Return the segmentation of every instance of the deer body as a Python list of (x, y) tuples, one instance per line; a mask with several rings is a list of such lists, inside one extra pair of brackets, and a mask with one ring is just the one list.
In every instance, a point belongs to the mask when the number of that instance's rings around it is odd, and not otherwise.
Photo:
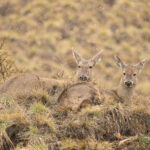
[(0, 88), (0, 92), (1, 96), (3, 94), (8, 96), (15, 97), (21, 94), (26, 94), (28, 95), (31, 91), (40, 87), (41, 86), (40, 83), (40, 78), (37, 76), (33, 74), (29, 74), (25, 73), (27, 74), (20, 74), (13, 77), (12, 77), (5, 82)]
[(134, 88), (127, 88), (121, 85), (119, 85), (116, 91), (117, 95), (122, 99), (128, 101), (130, 100), (133, 94), (134, 90)]
[(0, 94), (3, 95), (9, 96), (15, 98), (16, 98), (22, 95), (26, 95), (26, 96), (30, 95), (33, 91), (38, 89), (53, 90), (53, 87), (58, 88), (56, 87), (63, 86), (61, 85), (66, 83), (62, 81), (61, 83), (57, 80), (45, 78), (42, 78), (34, 74), (26, 73), (22, 73), (24, 74), (15, 75), (17, 76), (12, 77), (2, 84), (0, 88)]
[(78, 109), (83, 108), (87, 106), (92, 105), (100, 104), (101, 102), (99, 98), (99, 94), (97, 90), (90, 84), (86, 82), (81, 82), (83, 83), (77, 83), (70, 86), (62, 92), (58, 99), (59, 105), (65, 107), (67, 107), (73, 110), (80, 110)]

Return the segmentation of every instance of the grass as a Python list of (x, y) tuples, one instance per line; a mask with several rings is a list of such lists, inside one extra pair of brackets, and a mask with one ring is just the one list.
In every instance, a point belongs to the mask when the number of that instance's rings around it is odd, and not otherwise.
[(76, 148), (76, 143), (74, 141), (70, 139), (67, 139), (62, 142), (63, 143), (61, 148), (65, 150), (71, 150)]
[(100, 117), (102, 114), (100, 108), (96, 106), (91, 107), (93, 108), (89, 107), (82, 109), (82, 114), (85, 115), (89, 116), (92, 115), (98, 117)]
[[(150, 88), (149, 70), (150, 60), (149, 51), (150, 44), (149, 25), (150, 8), (146, 0), (141, 1), (137, 0), (133, 1), (129, 0), (124, 0), (120, 1), (114, 0), (78, 0), (80, 1), (59, 0), (50, 2), (46, 0), (35, 0), (25, 1), (15, 0), (11, 1), (7, 0), (5, 1), (0, 1), (0, 45), (6, 37), (4, 44), (0, 50), (0, 81), (1, 85), (10, 76), (19, 72), (29, 72), (37, 74), (43, 77), (54, 78), (59, 78), (60, 83), (55, 83), (54, 87), (48, 82), (46, 82), (49, 88), (48, 92), (42, 89), (33, 92), (29, 97), (23, 96), (18, 99), (13, 99), (6, 96), (0, 98), (0, 130), (11, 129), (13, 134), (19, 139), (21, 139), (22, 143), (18, 141), (18, 149), (26, 145), (29, 150), (46, 150), (49, 144), (54, 149), (60, 149), (65, 150), (69, 149), (110, 150), (114, 150), (118, 147), (117, 143), (121, 140), (127, 139), (139, 133), (138, 139), (133, 141), (129, 144), (126, 144), (119, 149), (148, 150), (150, 146), (149, 137), (149, 120), (150, 110), (149, 106)], [(76, 64), (73, 59), (71, 51), (72, 47), (84, 57), (89, 58), (102, 48), (104, 52), (103, 60), (94, 69), (94, 79), (98, 86), (99, 90), (115, 88), (119, 83), (121, 73), (114, 61), (113, 55), (117, 54), (128, 63), (136, 64), (140, 60), (144, 58), (148, 60), (141, 75), (134, 95), (133, 102), (130, 107), (115, 103), (112, 98), (106, 96), (105, 101), (102, 105), (89, 107), (83, 109), (79, 112), (75, 112), (63, 107), (57, 107), (57, 99), (59, 94), (64, 86), (62, 79), (69, 83), (76, 70)], [(119, 139), (115, 136), (119, 131), (123, 139)], [(63, 72), (63, 75), (59, 75), (59, 72)], [(29, 137), (25, 134), (29, 131)]]
[(0, 102), (6, 104), (10, 104), (10, 105), (14, 104), (14, 99), (8, 96), (0, 96)]
[(150, 147), (150, 138), (148, 137), (144, 137), (140, 139), (140, 144), (143, 145), (149, 145)]
[(33, 145), (30, 147), (32, 150), (46, 150), (47, 149), (47, 145), (46, 145), (43, 143), (39, 144)]
[(36, 103), (31, 106), (33, 108), (31, 108), (34, 114), (35, 113), (40, 113), (38, 114), (42, 113), (45, 113), (49, 111), (49, 109), (44, 106), (44, 105), (40, 103)]
[(5, 131), (5, 130), (7, 126), (7, 122), (4, 120), (0, 122), (0, 129), (1, 131)]

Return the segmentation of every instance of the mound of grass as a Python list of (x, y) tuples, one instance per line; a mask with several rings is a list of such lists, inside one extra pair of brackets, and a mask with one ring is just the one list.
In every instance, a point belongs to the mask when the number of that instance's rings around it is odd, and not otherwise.
[(149, 133), (150, 127), (149, 129), (150, 114), (142, 112), (132, 112), (128, 107), (120, 105), (121, 106), (113, 106), (109, 105), (108, 107), (98, 106), (100, 107), (96, 108), (95, 107), (84, 110), (77, 115), (71, 115), (71, 118), (64, 120), (63, 126), (60, 127), (61, 133), (66, 137), (70, 137), (74, 139), (84, 139), (92, 137), (99, 141), (103, 140), (107, 140), (112, 141), (117, 140), (116, 134), (118, 133), (122, 135), (123, 136), (133, 136), (137, 134), (142, 134), (149, 135)]

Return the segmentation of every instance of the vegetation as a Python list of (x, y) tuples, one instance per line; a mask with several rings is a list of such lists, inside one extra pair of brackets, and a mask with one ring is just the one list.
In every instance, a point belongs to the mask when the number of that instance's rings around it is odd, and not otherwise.
[(67, 108), (58, 106), (57, 101), (60, 93), (60, 89), (56, 87), (49, 91), (41, 89), (35, 91), (29, 96), (21, 96), (16, 99), (6, 96), (0, 96), (0, 149), (5, 150), (4, 147), (19, 150), (24, 147), (28, 150), (123, 150), (150, 150), (150, 74), (149, 70), (150, 62), (150, 10), (150, 6), (148, 0), (94, 0), (79, 0), (75, 1), (65, 0), (4, 0), (0, 0), (0, 82), (1, 84), (11, 76), (21, 72), (28, 72), (37, 74), (43, 77), (53, 78), (61, 80), (65, 80), (69, 83), (76, 69), (76, 64), (72, 56), (71, 48), (81, 53), (85, 58), (89, 58), (95, 54), (99, 50), (103, 49), (103, 59), (96, 67), (94, 71), (95, 84), (100, 92), (106, 89), (115, 88), (119, 83), (121, 72), (115, 64), (113, 55), (117, 54), (126, 61), (133, 64), (144, 58), (148, 60), (140, 76), (140, 80), (136, 88), (131, 105), (127, 106), (123, 104), (117, 103), (111, 98), (106, 96), (102, 104), (81, 109), (80, 111), (74, 111)]

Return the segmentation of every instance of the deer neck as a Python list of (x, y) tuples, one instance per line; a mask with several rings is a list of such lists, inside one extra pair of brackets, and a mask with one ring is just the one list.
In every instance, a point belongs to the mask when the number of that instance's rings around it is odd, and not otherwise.
[(117, 93), (119, 97), (126, 101), (130, 100), (132, 97), (134, 89), (134, 87), (129, 88), (124, 86), (124, 85), (120, 83), (117, 89)]

